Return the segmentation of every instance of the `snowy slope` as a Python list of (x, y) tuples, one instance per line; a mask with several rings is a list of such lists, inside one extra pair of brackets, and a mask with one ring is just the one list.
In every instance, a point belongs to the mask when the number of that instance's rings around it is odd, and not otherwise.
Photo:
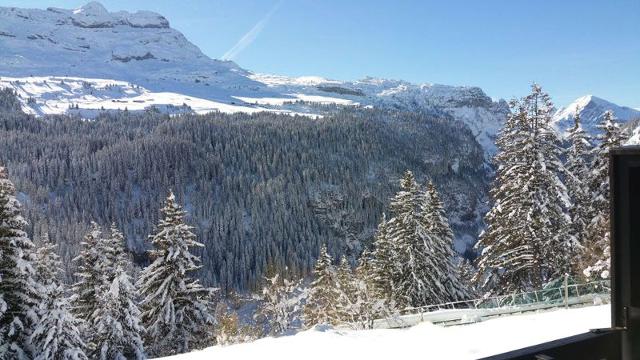
[(255, 342), (224, 347), (218, 346), (187, 354), (163, 358), (167, 360), (241, 359), (259, 358), (269, 359), (386, 359), (475, 359), (500, 353), (585, 332), (594, 328), (610, 327), (610, 307), (606, 305), (504, 317), (464, 326), (444, 327), (423, 323), (408, 329), (398, 330), (363, 330), (359, 331), (339, 330), (324, 327), (320, 327), (287, 337), (261, 339)]
[[(368, 78), (357, 81), (336, 81), (313, 76), (295, 78), (251, 73), (232, 62), (210, 59), (176, 30), (171, 28), (168, 20), (160, 14), (145, 11), (129, 12), (109, 12), (96, 1), (74, 10), (51, 8), (45, 10), (0, 7), (0, 77), (22, 78), (26, 83), (28, 77), (71, 77), (124, 82), (144, 89), (147, 94), (171, 94), (146, 96), (146, 104), (150, 105), (158, 98), (161, 109), (168, 103), (180, 105), (184, 97), (212, 101), (213, 104), (201, 102), (203, 111), (208, 108), (217, 109), (225, 104), (232, 110), (262, 110), (296, 112), (309, 112), (305, 106), (290, 104), (297, 101), (346, 105), (382, 106), (415, 111), (436, 109), (447, 113), (469, 125), (489, 154), (495, 150), (492, 139), (503, 120), (507, 110), (505, 102), (493, 102), (480, 88), (425, 84), (413, 84), (403, 81)], [(39, 114), (57, 112), (72, 103), (89, 107), (99, 103), (77, 99), (93, 95), (52, 89), (50, 94), (47, 86), (38, 86), (39, 78), (23, 94), (37, 102), (48, 103), (29, 111)], [(130, 100), (128, 95), (123, 99), (119, 91), (103, 92), (100, 107), (110, 101)], [(96, 84), (102, 81), (88, 80)]]
[[(298, 112), (288, 110), (268, 108), (252, 103), (236, 102), (225, 102), (205, 99), (172, 92), (153, 92), (145, 88), (124, 81), (101, 79), (55, 76), (41, 76), (20, 78), (6, 77), (0, 77), (0, 88), (11, 88), (16, 92), (22, 104), (24, 112), (38, 116), (70, 113), (79, 115), (84, 118), (91, 118), (103, 111), (143, 111), (153, 107), (163, 112), (174, 114), (178, 113), (193, 112), (201, 114), (212, 112), (234, 113), (238, 112), (249, 113), (264, 111), (278, 112), (292, 115)], [(346, 105), (351, 103), (335, 98), (335, 102), (342, 102)], [(305, 113), (308, 117), (318, 115)], [(303, 95), (299, 96), (301, 100), (307, 98)], [(323, 100), (333, 102), (333, 98)], [(299, 98), (294, 94), (294, 99)]]
[(629, 139), (627, 143), (629, 145), (640, 145), (640, 117), (636, 118), (636, 119), (629, 122), (625, 125), (625, 129), (628, 131), (629, 135)]
[(615, 116), (622, 122), (627, 122), (635, 119), (640, 118), (640, 111), (628, 107), (620, 106), (598, 97), (591, 95), (587, 95), (577, 99), (569, 105), (558, 110), (553, 118), (554, 124), (561, 134), (565, 134), (566, 130), (572, 127), (575, 114), (578, 110), (581, 116), (582, 126), (589, 134), (594, 135), (598, 133), (597, 124), (601, 121), (604, 114), (607, 110), (612, 110)]

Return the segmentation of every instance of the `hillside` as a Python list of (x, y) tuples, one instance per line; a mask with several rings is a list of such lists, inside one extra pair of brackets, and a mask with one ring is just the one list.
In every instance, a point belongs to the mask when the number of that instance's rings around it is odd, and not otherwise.
[(306, 274), (314, 263), (320, 244), (326, 243), (335, 256), (346, 254), (352, 259), (368, 244), (392, 193), (398, 190), (400, 174), (411, 168), (422, 183), (432, 178), (441, 192), (456, 236), (456, 248), (460, 254), (470, 251), (480, 227), (488, 183), (483, 151), (463, 124), (448, 117), (396, 111), (346, 109), (321, 119), (268, 113), (190, 115), (172, 117), (156, 112), (105, 114), (90, 123), (66, 116), (41, 119), (19, 113), (7, 113), (0, 115), (0, 161), (10, 169), (31, 223), (30, 232), (36, 237), (46, 230), (60, 244), (67, 270), (73, 270), (71, 261), (91, 220), (106, 225), (115, 222), (125, 233), (129, 247), (141, 265), (146, 262), (147, 237), (157, 220), (160, 205), (170, 188), (175, 191), (180, 202), (185, 204), (198, 237), (204, 244), (202, 278), (208, 283), (219, 285), (226, 289), (254, 287), (260, 280), (266, 266), (273, 263), (301, 275)]

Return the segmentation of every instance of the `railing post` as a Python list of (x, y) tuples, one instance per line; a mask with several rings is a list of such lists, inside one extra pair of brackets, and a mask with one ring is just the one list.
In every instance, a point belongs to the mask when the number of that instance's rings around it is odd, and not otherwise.
[(565, 274), (564, 279), (565, 297), (565, 308), (567, 308), (567, 310), (569, 306), (568, 299), (568, 274)]

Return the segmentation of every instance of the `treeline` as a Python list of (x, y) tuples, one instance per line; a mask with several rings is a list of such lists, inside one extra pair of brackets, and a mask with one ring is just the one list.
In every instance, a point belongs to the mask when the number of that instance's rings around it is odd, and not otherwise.
[(354, 272), (347, 259), (343, 257), (336, 269), (330, 256), (324, 247), (314, 269), (314, 280), (310, 286), (304, 309), (304, 319), (308, 326), (323, 323), (336, 324), (345, 323), (371, 329), (374, 319), (386, 318), (397, 309), (466, 300), (469, 296), (468, 287), (461, 275), (462, 260), (453, 253), (453, 236), (438, 193), (431, 182), (425, 187), (419, 186), (411, 172), (407, 171), (401, 182), (401, 189), (391, 200), (391, 217), (383, 220), (379, 226), (372, 249), (364, 251)]
[(320, 324), (341, 325), (356, 329), (372, 328), (375, 320), (396, 316), (402, 309), (467, 300), (472, 295), (469, 280), (465, 275), (468, 264), (453, 251), (453, 235), (438, 192), (431, 182), (423, 186), (418, 183), (411, 172), (407, 171), (403, 177), (400, 190), (392, 197), (389, 217), (383, 217), (371, 246), (363, 251), (356, 264), (352, 264), (344, 255), (337, 261), (328, 251), (326, 246), (322, 245), (310, 282), (296, 278), (286, 269), (271, 268), (265, 279), (265, 285), (256, 298), (260, 303), (254, 317), (255, 324), (253, 332), (240, 329), (236, 315), (230, 314), (229, 321), (220, 323), (220, 332), (227, 343), (246, 341), (258, 336), (271, 335), (283, 335)]
[(568, 131), (567, 147), (563, 147), (556, 131), (552, 127), (551, 120), (554, 109), (551, 99), (538, 85), (533, 85), (531, 94), (511, 103), (512, 110), (497, 140), (499, 151), (495, 158), (497, 172), (491, 192), (493, 206), (485, 218), (486, 226), (476, 246), (480, 250), (474, 282), (480, 291), (487, 294), (503, 294), (531, 291), (567, 275), (575, 279), (609, 279), (610, 256), (609, 211), (609, 150), (622, 145), (627, 141), (627, 135), (610, 111), (606, 112), (599, 127), (600, 133), (594, 140), (581, 128), (580, 111), (576, 112), (574, 127)]
[(160, 218), (150, 237), (150, 264), (137, 270), (125, 248), (125, 237), (114, 223), (107, 231), (94, 222), (81, 243), (79, 255), (73, 260), (77, 266), (75, 283), (68, 287), (62, 281), (62, 269), (57, 247), (46, 234), (34, 244), (24, 230), (27, 225), (16, 197), (16, 190), (4, 167), (0, 167), (0, 321), (0, 358), (56, 360), (109, 359), (142, 359), (177, 354), (209, 346), (245, 341), (268, 335), (281, 335), (293, 330), (318, 324), (345, 324), (358, 329), (372, 327), (375, 319), (391, 316), (399, 309), (467, 298), (467, 286), (460, 276), (458, 259), (453, 249), (453, 235), (438, 193), (432, 183), (421, 187), (408, 170), (401, 181), (401, 189), (391, 200), (391, 217), (382, 222), (376, 235), (372, 251), (364, 250), (356, 268), (343, 255), (338, 267), (323, 244), (313, 272), (313, 281), (304, 288), (301, 279), (294, 281), (292, 272), (272, 267), (273, 273), (265, 279), (263, 292), (255, 298), (260, 301), (252, 325), (242, 325), (214, 289), (204, 287), (192, 276), (201, 266), (200, 258), (191, 251), (202, 246), (186, 221), (186, 214), (171, 191), (160, 211)]
[(114, 224), (107, 232), (94, 223), (81, 244), (81, 252), (74, 260), (78, 265), (76, 275), (78, 281), (69, 287), (62, 282), (62, 269), (56, 246), (45, 235), (36, 247), (24, 230), (27, 224), (21, 213), (21, 206), (15, 195), (15, 187), (9, 179), (5, 168), (0, 166), (0, 359), (72, 360), (93, 359), (143, 359), (180, 353), (216, 344), (216, 322), (214, 318), (217, 302), (216, 289), (204, 288), (192, 274), (201, 267), (200, 259), (190, 251), (195, 247), (202, 247), (189, 225), (185, 223), (185, 211), (176, 202), (173, 193), (169, 194), (161, 211), (161, 217), (149, 239), (153, 247), (149, 252), (151, 263), (139, 271), (135, 280), (131, 258), (125, 250), (124, 236)]
[(20, 112), (22, 107), (17, 95), (14, 91), (9, 88), (2, 88), (0, 91), (0, 112)]
[(536, 290), (553, 285), (568, 276), (574, 281), (608, 279), (610, 266), (609, 240), (609, 193), (608, 162), (610, 149), (625, 144), (627, 135), (611, 112), (607, 112), (599, 126), (601, 133), (593, 140), (583, 131), (578, 110), (566, 141), (561, 141), (551, 122), (554, 107), (549, 96), (537, 85), (533, 85), (531, 94), (511, 102), (512, 111), (497, 140), (499, 151), (495, 158), (496, 176), (491, 192), (493, 204), (486, 216), (487, 228), (481, 233), (477, 248), (480, 254), (473, 263), (456, 257), (451, 248), (453, 237), (435, 187), (430, 183), (425, 190), (418, 186), (411, 172), (407, 172), (401, 182), (401, 189), (390, 201), (391, 218), (382, 217), (373, 244), (364, 250), (355, 269), (345, 257), (338, 262), (322, 247), (310, 286), (296, 290), (295, 283), (279, 273), (269, 278), (262, 299), (273, 324), (274, 333), (281, 334), (302, 324), (294, 324), (294, 314), (304, 319), (304, 326), (319, 324), (346, 324), (356, 328), (371, 328), (374, 319), (391, 317), (401, 309), (454, 302), (474, 297), (488, 297)]
[(78, 255), (80, 242), (93, 220), (104, 227), (114, 223), (122, 231), (138, 266), (149, 263), (145, 250), (151, 247), (146, 238), (158, 220), (157, 209), (163, 201), (163, 195), (171, 188), (189, 212), (188, 221), (205, 248), (194, 250), (204, 263), (197, 276), (207, 285), (221, 287), (224, 291), (259, 288), (268, 265), (286, 267), (298, 277), (308, 274), (312, 269), (321, 244), (327, 244), (329, 253), (338, 258), (345, 254), (353, 264), (364, 247), (371, 244), (375, 230), (404, 169), (412, 169), (419, 180), (432, 179), (439, 189), (456, 238), (458, 252), (469, 251), (481, 222), (481, 214), (488, 183), (482, 150), (464, 125), (442, 115), (364, 109), (346, 109), (334, 115), (319, 119), (272, 114), (224, 114), (167, 116), (153, 112), (135, 114), (125, 112), (106, 114), (90, 122), (66, 116), (37, 118), (13, 112), (0, 115), (0, 161), (10, 168), (30, 223), (27, 232), (37, 238), (46, 232), (58, 246), (68, 282), (74, 281), (75, 268), (71, 259)]

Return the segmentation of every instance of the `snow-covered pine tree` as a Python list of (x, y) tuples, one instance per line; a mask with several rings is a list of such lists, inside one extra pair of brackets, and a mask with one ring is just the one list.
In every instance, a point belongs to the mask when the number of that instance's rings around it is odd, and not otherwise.
[(376, 275), (373, 268), (372, 254), (365, 248), (359, 259), (358, 265), (355, 270), (354, 283), (355, 301), (352, 307), (355, 314), (355, 325), (361, 329), (368, 329), (373, 328), (373, 321), (376, 319), (389, 317), (394, 311), (394, 302), (388, 298), (379, 296), (380, 292), (376, 288), (375, 281)]
[(473, 279), (477, 272), (471, 260), (464, 258), (463, 257), (457, 266), (457, 270), (461, 281), (467, 290), (468, 298), (478, 298), (481, 294), (477, 290), (476, 285), (473, 280)]
[(86, 324), (92, 323), (92, 315), (99, 306), (97, 290), (104, 285), (104, 278), (105, 274), (101, 267), (104, 262), (101, 258), (105, 256), (103, 249), (102, 230), (95, 222), (92, 222), (90, 230), (85, 236), (80, 244), (81, 248), (77, 257), (73, 259), (77, 265), (77, 269), (75, 274), (77, 281), (72, 287), (72, 302), (74, 315)]
[(275, 273), (265, 277), (265, 283), (260, 298), (261, 303), (256, 317), (262, 317), (269, 325), (268, 333), (272, 335), (281, 335), (290, 330), (297, 314), (300, 309), (300, 296), (298, 293), (299, 282), (294, 281), (287, 279), (279, 273)]
[[(585, 234), (588, 223), (592, 217), (590, 213), (591, 209), (591, 200), (589, 188), (589, 176), (591, 172), (589, 165), (592, 149), (590, 138), (582, 128), (580, 114), (581, 109), (578, 108), (574, 116), (574, 126), (568, 130), (568, 137), (569, 145), (565, 167), (567, 171), (566, 180), (567, 192), (571, 201), (571, 206), (569, 209), (569, 215), (571, 220), (570, 233), (579, 249), (583, 246), (585, 241)], [(576, 262), (573, 266), (580, 266)]]
[(587, 225), (584, 251), (584, 275), (590, 278), (597, 276), (604, 278), (609, 278), (610, 260), (610, 221), (609, 166), (609, 151), (613, 148), (621, 145), (626, 141), (627, 137), (611, 111), (607, 111), (604, 115), (602, 121), (597, 127), (602, 131), (596, 138), (598, 144), (595, 150), (589, 178), (591, 207), (590, 212), (591, 217)]
[(77, 360), (88, 359), (84, 351), (85, 345), (82, 339), (79, 328), (80, 321), (71, 313), (70, 304), (65, 294), (64, 287), (60, 279), (62, 272), (60, 259), (56, 252), (57, 246), (49, 241), (47, 234), (45, 234), (36, 253), (36, 277), (40, 295), (36, 312), (38, 320), (31, 335), (31, 343), (33, 344), (35, 360)]
[(336, 271), (336, 281), (338, 296), (335, 300), (338, 317), (341, 323), (355, 323), (357, 319), (357, 310), (356, 308), (357, 298), (354, 275), (350, 264), (346, 257), (347, 256), (342, 256)]
[(558, 136), (551, 126), (553, 106), (549, 96), (535, 83), (529, 96), (511, 102), (512, 111), (499, 135), (497, 142), (499, 151), (495, 158), (497, 173), (491, 193), (494, 203), (485, 220), (487, 226), (476, 246), (482, 250), (478, 260), (478, 273), (473, 279), (485, 293), (507, 293), (530, 290), (569, 272), (574, 256), (574, 245), (568, 231), (570, 220), (564, 210), (570, 205), (565, 187), (559, 178), (564, 169), (560, 162), (561, 152)]
[(421, 203), (421, 210), (423, 214), (424, 224), (427, 228), (429, 232), (431, 242), (428, 247), (431, 253), (430, 257), (435, 263), (435, 267), (432, 274), (434, 281), (441, 290), (436, 297), (431, 300), (435, 303), (443, 303), (451, 301), (459, 301), (468, 297), (468, 290), (465, 285), (461, 280), (460, 274), (458, 268), (454, 262), (456, 254), (453, 246), (454, 236), (445, 213), (444, 207), (437, 190), (433, 183), (430, 181), (427, 186), (426, 194), (425, 195), (426, 199)]
[(326, 245), (322, 245), (313, 273), (313, 281), (310, 286), (309, 293), (304, 309), (304, 321), (306, 326), (309, 327), (319, 324), (337, 324), (339, 321), (336, 305), (336, 300), (338, 297), (336, 271), (332, 263), (333, 261), (327, 250)]
[(33, 244), (24, 230), (27, 224), (21, 213), (21, 206), (15, 196), (15, 188), (13, 184), (8, 178), (8, 173), (5, 167), (0, 166), (0, 300), (0, 311), (1, 315), (0, 320), (0, 359), (25, 359), (29, 357), (32, 350), (30, 342), (30, 330), (36, 320), (35, 309), (37, 305), (38, 291), (33, 264), (34, 253)]
[(191, 247), (203, 247), (201, 243), (197, 242), (191, 226), (185, 223), (186, 213), (176, 201), (174, 193), (170, 192), (161, 211), (161, 219), (158, 224), (154, 235), (149, 237), (154, 248), (148, 252), (153, 262), (141, 272), (138, 286), (142, 299), (141, 304), (143, 325), (146, 329), (146, 347), (149, 355), (160, 356), (188, 352), (199, 339), (205, 338), (204, 334), (214, 319), (212, 315), (214, 307), (213, 301), (214, 289), (205, 288), (196, 280), (189, 275), (200, 268), (200, 258), (191, 252)]
[(112, 224), (109, 238), (105, 239), (106, 243), (107, 256), (102, 258), (109, 262), (103, 266), (111, 269), (105, 278), (105, 282), (97, 292), (99, 306), (92, 316), (92, 334), (93, 351), (92, 358), (104, 360), (119, 359), (146, 359), (142, 339), (143, 329), (140, 319), (140, 313), (137, 303), (137, 291), (133, 284), (129, 274), (132, 265), (124, 246), (124, 235)]
[(390, 219), (387, 226), (390, 239), (395, 249), (394, 254), (395, 268), (400, 270), (393, 275), (393, 289), (395, 301), (401, 307), (413, 306), (417, 307), (433, 303), (443, 291), (442, 285), (438, 283), (434, 277), (435, 260), (431, 256), (430, 244), (434, 241), (430, 238), (430, 232), (421, 211), (421, 204), (429, 199), (421, 191), (411, 171), (407, 171), (401, 181), (401, 190), (392, 198), (390, 206), (394, 217)]
[(372, 273), (372, 278), (376, 293), (376, 297), (388, 300), (393, 300), (393, 295), (394, 277), (398, 272), (399, 267), (397, 267), (395, 250), (388, 232), (388, 221), (384, 213), (382, 219), (378, 227), (374, 240), (374, 248), (370, 265)]

